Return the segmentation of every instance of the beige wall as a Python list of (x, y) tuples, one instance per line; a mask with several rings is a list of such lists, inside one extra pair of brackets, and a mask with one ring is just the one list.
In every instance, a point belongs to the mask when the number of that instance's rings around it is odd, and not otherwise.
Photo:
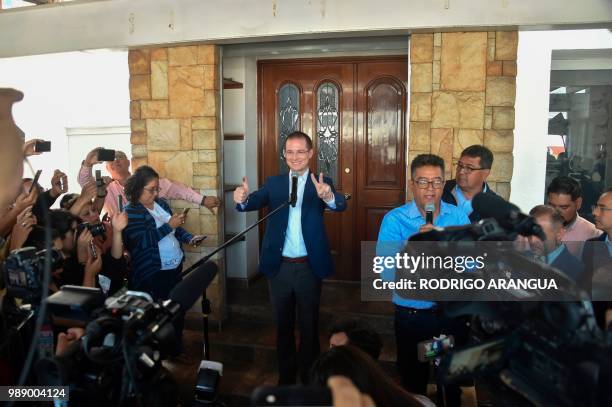
[[(212, 45), (170, 47), (130, 50), (128, 56), (130, 77), (129, 81), (132, 155), (132, 168), (147, 164), (154, 168), (160, 175), (185, 184), (206, 195), (221, 196), (221, 179), (220, 175), (222, 142), (219, 129), (220, 103), (219, 48)], [(175, 209), (191, 207), (184, 228), (192, 233), (208, 235), (202, 248), (185, 247), (186, 253), (185, 268), (222, 242), (222, 227), (221, 216), (213, 214), (207, 209), (182, 201), (172, 201), (171, 206)], [(213, 306), (213, 316), (219, 318), (223, 300), (222, 272), (207, 292)], [(217, 255), (218, 262), (223, 270), (222, 256)]]
[(493, 167), (489, 179), (491, 187), (505, 198), (509, 197), (513, 166), (513, 145), (514, 109), (516, 86), (516, 62), (518, 33), (514, 31), (498, 32), (465, 32), (418, 34), (411, 36), (410, 59), (411, 66), (410, 103), (409, 163), (418, 154), (429, 152), (440, 155), (445, 161), (447, 178), (454, 177), (453, 161), (458, 159), (461, 151), (471, 144), (483, 144), (492, 150), (495, 156)]

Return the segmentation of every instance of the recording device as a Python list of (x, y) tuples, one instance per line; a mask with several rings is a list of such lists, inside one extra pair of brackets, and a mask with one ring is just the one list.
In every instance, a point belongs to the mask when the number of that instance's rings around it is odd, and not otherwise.
[(186, 216), (188, 213), (190, 209), (191, 208), (184, 208), (182, 212), (182, 215)]
[(194, 245), (196, 245), (201, 242), (207, 238), (207, 236), (201, 235), (198, 236), (193, 238), (191, 243)]
[(418, 360), (422, 362), (427, 362), (437, 358), (449, 351), (453, 348), (455, 343), (453, 335), (445, 336), (447, 335), (440, 335), (442, 336), (433, 339), (420, 342), (417, 344)]
[(123, 212), (123, 199), (122, 195), (118, 195), (118, 206), (119, 212)]
[(33, 190), (37, 185), (40, 177), (42, 173), (42, 170), (37, 170), (34, 178), (32, 181), (30, 189), (28, 193), (29, 194), (31, 194)]
[[(26, 247), (12, 251), (5, 261), (4, 266), (4, 277), (6, 286), (8, 290), (8, 294), (17, 298), (22, 298), (26, 303), (35, 302), (40, 299), (42, 284), (42, 278), (45, 262), (46, 250), (37, 251), (34, 247)], [(49, 253), (51, 257), (51, 271), (57, 270), (63, 266), (63, 257), (60, 251), (52, 248)]]
[(51, 150), (51, 141), (37, 141), (35, 142), (34, 151), (37, 152), (50, 152)]
[[(180, 343), (175, 331), (174, 322), (190, 309), (219, 271), (214, 262), (207, 262), (185, 277), (171, 292), (168, 300), (158, 303), (153, 302), (147, 293), (123, 290), (105, 300), (103, 306), (91, 312), (92, 308), (100, 303), (102, 296), (100, 290), (73, 286), (65, 286), (47, 299), (52, 320), (64, 326), (78, 326), (83, 324), (85, 314), (88, 321), (83, 338), (69, 346), (62, 355), (43, 360), (36, 366), (40, 383), (48, 385), (69, 385), (71, 400), (76, 405), (129, 405), (137, 401), (141, 405), (161, 406), (178, 404), (178, 389), (168, 371), (162, 365), (162, 361), (177, 352)], [(222, 368), (218, 363), (201, 364), (198, 380), (200, 399), (211, 404), (216, 396)]]
[(289, 201), (291, 206), (295, 208), (297, 200), (298, 179), (297, 175), (292, 175), (292, 183), (290, 195), (290, 199)]
[(96, 193), (98, 198), (103, 198), (105, 197), (107, 193), (103, 178), (102, 178), (100, 170), (96, 170), (95, 175), (96, 188)]
[(93, 240), (91, 240), (89, 244), (90, 252), (93, 259), (97, 259), (98, 256), (97, 251), (95, 244)]
[(86, 222), (81, 222), (77, 227), (77, 232), (78, 234), (82, 233), (85, 229), (89, 230), (93, 237), (99, 236), (106, 237), (106, 228), (103, 222), (98, 222), (94, 223)]
[(472, 199), (472, 205), (475, 211), (480, 212), (483, 218), (492, 218), (496, 220), (500, 226), (512, 233), (508, 240), (513, 240), (518, 235), (527, 236), (534, 235), (541, 239), (540, 240), (545, 241), (546, 237), (540, 226), (536, 223), (533, 217), (522, 213), (518, 207), (498, 196), (480, 193)]
[(426, 224), (433, 224), (433, 215), (435, 211), (435, 206), (433, 203), (429, 203), (425, 205), (426, 217)]
[(262, 386), (255, 389), (251, 396), (251, 407), (268, 406), (333, 406), (332, 394), (329, 388), (325, 387), (280, 386)]
[[(612, 397), (609, 393), (611, 379), (612, 348), (606, 343), (604, 334), (597, 325), (588, 295), (580, 290), (570, 279), (566, 279), (560, 292), (572, 300), (558, 301), (450, 302), (444, 303), (443, 310), (446, 318), (472, 317), (470, 339), (465, 347), (452, 349), (440, 357), (439, 380), (444, 384), (477, 377), (488, 382), (487, 386), (498, 390), (493, 395), (501, 398), (492, 400), (493, 404), (525, 404), (526, 400), (536, 405), (572, 406), (577, 405), (591, 406), (612, 405)], [(517, 234), (543, 236), (542, 231), (532, 218), (520, 212), (516, 206), (497, 198), (479, 194), (473, 200), (474, 209), (482, 213), (485, 219), (476, 224), (431, 231), (413, 236), (410, 241), (424, 240), (446, 242), (466, 242), (491, 241), (513, 241)], [(498, 255), (482, 273), (492, 278), (496, 277), (534, 275), (533, 268), (540, 277), (555, 271), (524, 258), (517, 253), (508, 251)], [(517, 300), (516, 290), (501, 290), (504, 298)], [(454, 244), (437, 245), (440, 255), (444, 255), (446, 248), (453, 248)]]
[(97, 150), (97, 160), (100, 161), (114, 161), (115, 159), (116, 154), (115, 150), (101, 148)]

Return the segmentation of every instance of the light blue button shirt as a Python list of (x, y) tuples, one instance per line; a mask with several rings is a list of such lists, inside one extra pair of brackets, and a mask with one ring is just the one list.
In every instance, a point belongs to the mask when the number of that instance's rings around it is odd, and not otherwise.
[[(301, 211), (303, 200), (305, 186), (310, 174), (308, 169), (301, 175), (296, 174), (298, 179), (298, 184), (297, 199), (295, 207), (289, 206), (289, 212), (288, 223), (282, 255), (286, 257), (294, 258), (307, 256), (307, 250), (303, 239), (301, 219)], [(331, 209), (336, 209), (335, 196), (330, 201), (325, 203)], [(293, 172), (288, 173), (289, 191), (291, 191), (292, 178)], [(240, 205), (243, 210), (246, 207), (248, 200)]]
[[(412, 201), (387, 213), (383, 219), (378, 237), (377, 248), (377, 255), (388, 256), (395, 256), (396, 253), (403, 249), (408, 238), (417, 233), (426, 222), (414, 201)], [(440, 204), (440, 212), (434, 221), (434, 226), (442, 227), (468, 225), (470, 221), (466, 214), (454, 205), (441, 201)], [(425, 309), (434, 307), (436, 303), (428, 301), (406, 299), (393, 292), (393, 303), (401, 306), (418, 309)], [(382, 279), (386, 281), (394, 281), (395, 277), (395, 268), (385, 269), (382, 273)]]
[[(303, 239), (301, 219), (301, 213), (305, 186), (310, 174), (309, 170), (307, 170), (301, 175), (297, 175), (298, 181), (297, 201), (295, 207), (289, 206), (289, 212), (288, 223), (282, 255), (286, 257), (294, 258), (307, 256), (307, 250)], [(331, 209), (335, 209), (335, 196), (331, 201), (326, 203)], [(291, 191), (292, 175), (294, 173), (290, 172), (288, 177), (289, 187), (289, 191)]]
[[(461, 189), (457, 184), (453, 190), (453, 194), (457, 202), (457, 207), (468, 216), (473, 212), (472, 201), (471, 199), (467, 199)], [(487, 192), (487, 186), (485, 183), (482, 193)]]

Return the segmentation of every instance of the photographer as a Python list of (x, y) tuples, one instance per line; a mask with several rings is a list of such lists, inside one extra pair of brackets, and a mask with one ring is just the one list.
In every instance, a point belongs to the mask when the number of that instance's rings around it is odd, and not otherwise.
[[(106, 168), (112, 177), (112, 181), (108, 186), (108, 194), (105, 199), (104, 204), (104, 211), (110, 216), (118, 210), (117, 198), (121, 195), (124, 199), (128, 198), (127, 193), (124, 189), (127, 181), (131, 175), (129, 170), (130, 162), (124, 152), (116, 150), (115, 153), (115, 160), (106, 162)], [(187, 186), (177, 182), (164, 178), (159, 178), (159, 197), (167, 199), (179, 199), (204, 206), (210, 210), (219, 206), (220, 202), (219, 198), (212, 196), (203, 196)], [(89, 152), (82, 164), (81, 168), (79, 172), (78, 181), (81, 186), (93, 181), (92, 169), (93, 165), (103, 163), (98, 158), (98, 151), (102, 148), (97, 148)]]
[(359, 349), (350, 345), (333, 347), (319, 356), (313, 365), (311, 372), (311, 385), (325, 386), (329, 378), (338, 375), (344, 376), (350, 379), (361, 392), (370, 396), (377, 406), (410, 406), (429, 407), (435, 405), (427, 397), (413, 394), (405, 390), (393, 381), (371, 357)]

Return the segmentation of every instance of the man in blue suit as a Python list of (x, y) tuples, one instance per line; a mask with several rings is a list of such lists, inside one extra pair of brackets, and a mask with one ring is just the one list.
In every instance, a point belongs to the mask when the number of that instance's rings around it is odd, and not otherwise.
[[(262, 245), (259, 269), (268, 279), (271, 301), (275, 312), (277, 327), (277, 353), (279, 372), (279, 384), (295, 384), (298, 367), (302, 383), (307, 383), (309, 371), (320, 350), (318, 330), (318, 318), (322, 279), (332, 274), (334, 267), (324, 223), (324, 209), (340, 212), (346, 209), (346, 201), (343, 195), (335, 192), (331, 179), (323, 177), (322, 172), (317, 179), (309, 170), (309, 164), (313, 155), (312, 142), (309, 136), (301, 132), (294, 132), (287, 137), (283, 152), (290, 173), (269, 177), (260, 189), (249, 194), (248, 180), (244, 176), (242, 185), (233, 192), (238, 212), (258, 210), (266, 206), (272, 210), (286, 203), (290, 194), (293, 177), (297, 177), (297, 201), (295, 205), (283, 209), (268, 220)], [(296, 305), (300, 332), (300, 349), (296, 352), (294, 333)]]
[(561, 213), (556, 208), (546, 205), (538, 205), (531, 209), (529, 214), (534, 217), (536, 223), (540, 225), (546, 237), (546, 241), (541, 241), (537, 236), (528, 236), (530, 246), (537, 260), (547, 264), (552, 267), (556, 268), (562, 272), (573, 281), (578, 283), (584, 276), (585, 265), (572, 255), (562, 240), (564, 233), (564, 219)]

